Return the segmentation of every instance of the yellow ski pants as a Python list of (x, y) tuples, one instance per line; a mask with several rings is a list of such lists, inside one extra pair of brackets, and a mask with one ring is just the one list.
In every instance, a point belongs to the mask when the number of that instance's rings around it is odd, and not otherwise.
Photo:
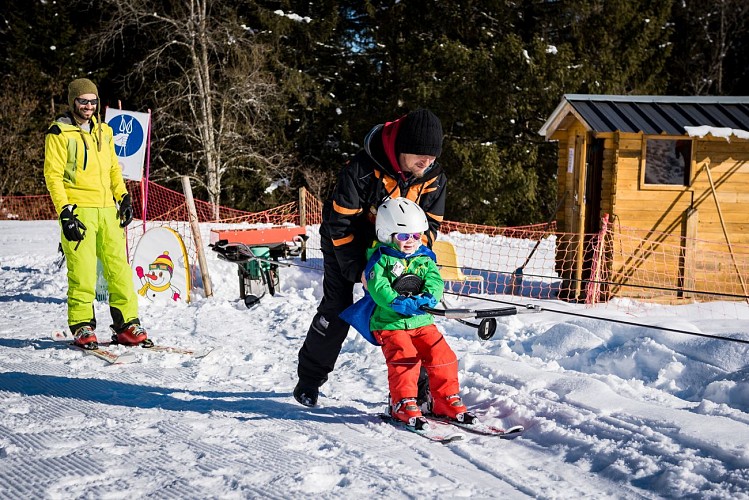
[(109, 304), (114, 328), (119, 331), (126, 325), (138, 322), (138, 300), (134, 290), (132, 272), (127, 261), (125, 230), (119, 227), (119, 220), (116, 207), (98, 208), (79, 208), (75, 208), (75, 213), (86, 228), (84, 238), (81, 242), (67, 241), (61, 233), (62, 247), (67, 260), (68, 294), (68, 324), (73, 332), (81, 326), (88, 324), (95, 328), (96, 322), (93, 304), (95, 296), (97, 276), (97, 257), (101, 261), (105, 278), (108, 284)]

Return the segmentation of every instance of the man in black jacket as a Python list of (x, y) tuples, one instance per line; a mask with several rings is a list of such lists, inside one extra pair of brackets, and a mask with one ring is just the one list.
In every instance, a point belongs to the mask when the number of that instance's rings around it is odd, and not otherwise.
[[(320, 228), (321, 244), (324, 260), (323, 297), (299, 353), (298, 374), (299, 380), (293, 392), (295, 399), (305, 406), (316, 406), (320, 387), (334, 367), (350, 325), (339, 318), (339, 314), (353, 303), (353, 286), (361, 280), (366, 261), (366, 250), (376, 238), (374, 225), (377, 207), (388, 198), (405, 197), (419, 204), (428, 217), (429, 229), (424, 236), (426, 244), (431, 248), (444, 214), (446, 177), (436, 159), (442, 151), (443, 132), (440, 120), (430, 110), (418, 109), (392, 122), (375, 126), (366, 136), (364, 147), (340, 172), (334, 191), (323, 207), (323, 221)], [(424, 369), (419, 382), (419, 405), (426, 401), (428, 383)]]

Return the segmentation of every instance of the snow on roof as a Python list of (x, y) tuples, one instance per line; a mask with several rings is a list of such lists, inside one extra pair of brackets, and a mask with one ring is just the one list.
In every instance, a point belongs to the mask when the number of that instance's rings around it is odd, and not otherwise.
[(567, 117), (572, 115), (590, 131), (599, 132), (615, 132), (642, 133), (650, 135), (685, 135), (687, 127), (699, 127), (706, 126), (715, 130), (727, 128), (738, 131), (737, 138), (749, 128), (749, 97), (703, 96), (638, 96), (566, 94), (538, 133), (549, 139), (559, 129), (565, 130)]
[(713, 127), (705, 125), (701, 126), (686, 126), (684, 127), (687, 133), (690, 137), (695, 137), (702, 138), (709, 134), (715, 137), (721, 137), (730, 141), (730, 136), (732, 135), (742, 139), (749, 139), (749, 131), (738, 129), (734, 129), (726, 127)]

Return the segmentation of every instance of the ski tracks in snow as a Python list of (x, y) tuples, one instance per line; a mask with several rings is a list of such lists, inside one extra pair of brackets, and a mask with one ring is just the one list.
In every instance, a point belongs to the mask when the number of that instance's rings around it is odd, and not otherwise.
[[(482, 364), (482, 355), (467, 355), (461, 376), (470, 388), (464, 401), (503, 412), (505, 417), (525, 426), (524, 439), (557, 454), (556, 459), (577, 466), (578, 472), (632, 486), (633, 491), (647, 497), (655, 490), (663, 496), (687, 496), (697, 494), (718, 498), (749, 498), (749, 452), (735, 436), (748, 435), (749, 427), (738, 411), (738, 418), (723, 417), (716, 428), (716, 415), (702, 415), (697, 406), (656, 390), (629, 390), (628, 383), (616, 377), (583, 375), (527, 359), (507, 360), (498, 369), (496, 357), (491, 356), (491, 363)], [(695, 491), (695, 482), (701, 486)]]
[[(510, 497), (558, 498), (567, 496), (624, 498), (637, 496), (619, 485), (583, 473), (573, 464), (557, 463), (556, 454), (521, 439), (510, 442), (495, 438), (466, 435), (465, 441), (448, 445), (433, 444), (379, 420), (366, 402), (344, 403), (325, 397), (325, 408), (303, 409), (284, 391), (213, 390), (195, 380), (210, 380), (215, 373), (213, 368), (233, 359), (228, 355), (197, 361), (161, 353), (139, 353), (140, 363), (115, 368), (75, 351), (48, 347), (44, 341), (32, 341), (0, 375), (3, 417), (0, 421), (0, 459), (3, 463), (0, 488), (12, 497), (108, 497), (127, 490), (163, 498), (286, 498), (312, 495), (326, 499), (342, 495), (439, 498), (468, 496), (473, 498)], [(549, 484), (558, 484), (561, 496), (549, 488)], [(528, 465), (547, 463), (550, 469)], [(40, 353), (47, 361), (39, 363)]]
[[(512, 441), (466, 434), (465, 441), (445, 445), (433, 443), (381, 421), (375, 414), (383, 409), (387, 376), (381, 352), (352, 333), (345, 344), (334, 373), (323, 389), (322, 408), (305, 409), (292, 400), (291, 391), (296, 379), (296, 356), (319, 299), (321, 276), (284, 269), (284, 289), (248, 310), (237, 298), (236, 265), (211, 260), (216, 297), (168, 307), (142, 304), (141, 316), (153, 339), (171, 345), (196, 348), (203, 343), (221, 346), (205, 359), (136, 350), (137, 363), (115, 367), (46, 339), (65, 324), (65, 273), (54, 266), (57, 226), (53, 220), (45, 230), (51, 234), (47, 253), (26, 255), (41, 235), (36, 226), (28, 229), (9, 260), (4, 260), (3, 313), (0, 323), (0, 498), (284, 498), (382, 497), (387, 498), (645, 498), (668, 497), (749, 499), (749, 423), (744, 411), (709, 401), (694, 404), (626, 377), (569, 370), (541, 357), (515, 353), (500, 341), (480, 343), (473, 331), (445, 321), (448, 341), (459, 356), (462, 394), (466, 403), (481, 412), (486, 423), (525, 425), (525, 435)], [(102, 326), (109, 323), (107, 304), (94, 304)]]

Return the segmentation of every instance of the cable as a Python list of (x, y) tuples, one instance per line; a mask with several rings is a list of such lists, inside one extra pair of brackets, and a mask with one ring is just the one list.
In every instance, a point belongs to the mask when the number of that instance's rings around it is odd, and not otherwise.
[[(749, 345), (749, 339), (740, 339), (715, 335), (693, 332), (664, 327), (656, 326), (628, 321), (611, 318), (604, 318), (587, 315), (573, 312), (550, 309), (543, 307), (539, 307), (538, 310), (559, 314), (614, 323), (626, 325), (659, 330), (667, 332), (678, 333), (720, 340), (735, 342)], [(517, 303), (510, 302), (497, 299), (492, 299), (447, 291), (444, 293), (456, 296), (465, 297), (492, 302), (518, 306)]]
[[(749, 296), (744, 295), (719, 292), (713, 292), (682, 288), (676, 288), (660, 287), (649, 285), (622, 283), (586, 279), (566, 278), (565, 281), (575, 282), (579, 281), (584, 284), (590, 283), (608, 285), (622, 287), (628, 287), (662, 291), (680, 292), (684, 293), (733, 298), (745, 300), (749, 300)], [(562, 278), (541, 275), (523, 274), (527, 277), (533, 277), (547, 279), (562, 280)], [(479, 271), (494, 272), (501, 274), (513, 274), (509, 272), (493, 271), (482, 269), (475, 269)]]
[[(530, 277), (558, 281), (580, 282), (584, 284), (592, 283), (602, 285), (607, 285), (619, 287), (626, 287), (671, 292), (676, 292), (730, 298), (745, 300), (749, 300), (749, 296), (738, 294), (698, 290), (694, 289), (661, 287), (641, 284), (619, 283), (615, 282), (598, 280), (569, 278), (561, 278), (557, 276), (552, 276), (523, 273), (523, 277)], [(492, 273), (513, 276), (515, 272), (509, 271), (502, 271), (471, 267), (472, 270), (488, 274)], [(464, 270), (465, 267), (442, 265), (445, 267)]]
[[(591, 283), (601, 285), (607, 285), (619, 287), (639, 288), (642, 289), (668, 292), (683, 293), (737, 299), (749, 301), (749, 296), (738, 294), (700, 290), (684, 288), (678, 288), (660, 287), (651, 285), (622, 283), (598, 280), (569, 278), (562, 278), (555, 276), (522, 273), (524, 277), (529, 277), (560, 281), (564, 280), (575, 283), (579, 281), (583, 284)], [(481, 273), (496, 273), (502, 275), (514, 276), (514, 272), (510, 271), (502, 271), (479, 268), (470, 268)], [(454, 266), (441, 266), (456, 269), (464, 269), (464, 267)], [(307, 267), (311, 269), (318, 269), (314, 267)]]
[[(603, 321), (630, 326), (660, 330), (666, 332), (677, 333), (745, 344), (749, 345), (749, 340), (734, 338), (675, 329), (666, 327), (662, 327), (611, 318), (602, 318), (573, 312), (550, 309), (543, 307), (535, 307), (535, 310), (595, 320)], [(445, 294), (461, 297), (466, 297), (485, 301), (510, 305), (518, 307), (517, 303), (453, 292), (445, 291)], [(307, 266), (295, 263), (286, 262), (286, 267), (297, 267), (305, 269), (322, 270), (318, 267), (312, 266)], [(699, 293), (707, 295), (716, 295), (748, 299), (748, 297), (737, 295), (694, 291), (693, 293)], [(479, 326), (461, 319), (458, 321), (469, 326), (475, 327)], [(672, 289), (642, 286), (642, 288), (651, 288), (661, 290), (672, 290)], [(616, 284), (607, 282), (598, 282), (590, 280), (581, 280), (585, 282)], [(500, 273), (503, 274), (512, 274), (510, 273)]]

